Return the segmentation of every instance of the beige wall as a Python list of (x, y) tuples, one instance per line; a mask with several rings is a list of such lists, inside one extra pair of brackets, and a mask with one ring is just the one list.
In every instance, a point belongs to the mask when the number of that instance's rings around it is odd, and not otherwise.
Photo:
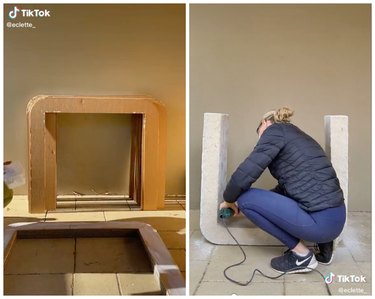
[[(27, 167), (26, 105), (29, 99), (38, 94), (81, 95), (123, 95), (146, 94), (161, 100), (166, 106), (168, 118), (167, 165), (166, 194), (185, 194), (185, 5), (32, 5), (22, 4), (21, 8), (32, 8), (47, 9), (51, 11), (51, 17), (47, 19), (31, 19), (36, 29), (4, 29), (4, 65), (5, 71), (4, 96), (4, 159), (21, 161)], [(74, 191), (89, 192), (90, 187), (99, 191), (126, 192), (127, 188), (124, 183), (128, 178), (128, 171), (123, 169), (129, 165), (129, 118), (114, 115), (109, 117), (101, 116), (78, 119), (66, 116), (60, 118), (58, 153), (58, 159), (65, 162), (58, 167), (59, 183), (59, 192), (68, 193)], [(5, 5), (4, 16), (8, 22), (7, 14), (15, 5)], [(25, 194), (28, 189), (24, 186), (14, 190), (19, 194)], [(31, 21), (18, 17), (16, 21)]]
[[(190, 10), (190, 206), (194, 210), (200, 206), (200, 170), (203, 112), (215, 112), (228, 113), (230, 117), (228, 164), (228, 177), (253, 148), (257, 141), (255, 130), (261, 116), (270, 109), (286, 105), (292, 107), (295, 111), (294, 123), (311, 135), (324, 146), (323, 116), (329, 114), (344, 114), (349, 116), (349, 172), (349, 211), (371, 211), (371, 5), (250, 5), (191, 5)], [(270, 188), (275, 185), (275, 181), (268, 172), (254, 185), (263, 188)]]

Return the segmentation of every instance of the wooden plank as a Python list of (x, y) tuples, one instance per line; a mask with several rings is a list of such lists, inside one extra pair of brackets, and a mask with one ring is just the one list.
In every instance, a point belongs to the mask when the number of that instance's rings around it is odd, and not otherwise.
[(56, 149), (56, 136), (57, 122), (56, 124), (57, 116), (55, 113), (45, 113), (44, 144), (44, 155), (45, 179), (44, 183), (45, 201), (45, 208), (48, 210), (55, 210), (57, 202), (57, 172)]
[(154, 154), (158, 151), (157, 147), (157, 143), (154, 141), (157, 140), (157, 129), (154, 127), (157, 125), (155, 117), (150, 113), (146, 113), (143, 120), (144, 124), (144, 130), (142, 144), (142, 172), (142, 183), (141, 190), (142, 198), (141, 202), (144, 210), (157, 210), (157, 197), (158, 191), (157, 180), (157, 155)]
[(35, 105), (40, 101), (44, 100), (44, 96), (37, 96), (28, 103), (27, 110), (28, 138), (28, 187), (29, 213), (42, 213), (46, 211), (45, 197), (44, 194), (46, 177), (44, 172), (45, 168), (44, 153), (44, 113), (42, 107)]
[(158, 117), (159, 122), (158, 129), (159, 127), (158, 149), (158, 157), (159, 161), (158, 170), (158, 176), (159, 182), (157, 183), (158, 187), (158, 208), (162, 209), (164, 207), (165, 197), (166, 173), (166, 168), (167, 146), (167, 118), (166, 109), (164, 105), (156, 105), (159, 113), (159, 119)]
[(165, 288), (167, 295), (186, 295), (185, 283), (183, 278), (178, 267), (175, 263), (173, 259), (165, 245), (158, 234), (154, 232), (153, 228), (149, 225), (146, 225), (140, 229), (141, 238), (144, 243), (146, 249), (148, 253), (150, 259), (154, 267), (154, 275), (159, 278), (161, 285)]
[(132, 137), (131, 144), (131, 161), (129, 189), (129, 194), (131, 199), (136, 200), (137, 204), (141, 205), (141, 182), (142, 172), (141, 174), (142, 166), (142, 151), (141, 153), (142, 145), (142, 133), (143, 119), (143, 115), (139, 114), (132, 114), (131, 121), (132, 128), (131, 130), (132, 134), (131, 139)]
[(136, 160), (135, 162), (137, 149), (137, 144), (135, 136), (136, 132), (136, 119), (133, 114), (131, 117), (131, 141), (130, 162), (129, 183), (129, 197), (137, 202), (135, 194), (135, 181), (136, 177), (135, 174)]

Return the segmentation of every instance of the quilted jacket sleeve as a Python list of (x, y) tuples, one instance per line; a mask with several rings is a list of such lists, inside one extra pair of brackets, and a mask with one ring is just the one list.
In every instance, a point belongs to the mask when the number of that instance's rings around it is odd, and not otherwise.
[(251, 187), (251, 186), (260, 176), (263, 172), (278, 154), (284, 145), (285, 143), (283, 128), (277, 124), (273, 124), (265, 130), (254, 149), (250, 154), (238, 167), (232, 175), (223, 194), (224, 200), (228, 202), (235, 202), (240, 195)]

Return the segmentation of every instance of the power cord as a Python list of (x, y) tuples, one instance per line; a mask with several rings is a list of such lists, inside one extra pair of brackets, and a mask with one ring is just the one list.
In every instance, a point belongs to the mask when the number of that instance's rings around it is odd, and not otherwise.
[(230, 231), (227, 225), (226, 219), (230, 217), (222, 217), (222, 215), (220, 215), (220, 219), (222, 219), (226, 229), (230, 235), (236, 243), (242, 252), (243, 254), (243, 259), (241, 262), (231, 265), (224, 269), (223, 273), (226, 279), (238, 285), (243, 286), (248, 286), (252, 281), (254, 277), (256, 272), (260, 273), (263, 276), (269, 279), (277, 279), (292, 271), (303, 269), (309, 269), (318, 273), (322, 277), (328, 293), (331, 297), (331, 292), (327, 283), (325, 283), (325, 278), (323, 274), (319, 271), (315, 269), (308, 267), (296, 267), (289, 270), (276, 276), (269, 276), (263, 273), (261, 270), (257, 269), (254, 270), (251, 277), (248, 281), (243, 283), (239, 281), (237, 281), (229, 277), (226, 272), (230, 269), (234, 267), (238, 266), (242, 264), (246, 261), (247, 257), (245, 252), (242, 247), (234, 236)]

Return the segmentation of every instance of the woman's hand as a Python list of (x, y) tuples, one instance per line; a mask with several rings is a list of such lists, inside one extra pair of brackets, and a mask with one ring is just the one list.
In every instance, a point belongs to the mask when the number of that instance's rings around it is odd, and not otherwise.
[(239, 214), (239, 210), (236, 204), (235, 203), (231, 203), (224, 201), (220, 204), (219, 209), (228, 208), (232, 209), (234, 212), (234, 216), (240, 215)]

